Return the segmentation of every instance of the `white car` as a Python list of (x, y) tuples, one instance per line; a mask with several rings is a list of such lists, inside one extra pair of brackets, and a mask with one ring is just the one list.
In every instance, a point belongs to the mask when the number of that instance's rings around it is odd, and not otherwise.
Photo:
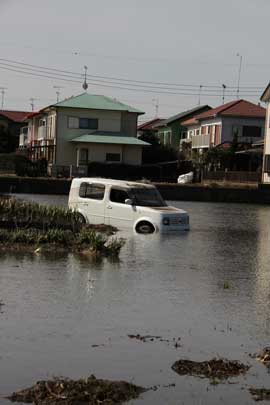
[(173, 207), (167, 205), (156, 188), (156, 187), (150, 184), (99, 178), (74, 178), (72, 182), (70, 191), (68, 204), (70, 208), (79, 212), (83, 223), (100, 224), (106, 224), (120, 228), (130, 228), (139, 233), (152, 233), (158, 231), (163, 232), (189, 230), (189, 215), (183, 210)]

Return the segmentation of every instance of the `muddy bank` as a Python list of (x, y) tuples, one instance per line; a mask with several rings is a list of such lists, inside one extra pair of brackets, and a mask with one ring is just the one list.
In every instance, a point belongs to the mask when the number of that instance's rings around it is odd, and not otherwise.
[(61, 379), (56, 378), (52, 380), (37, 382), (34, 386), (14, 393), (10, 396), (6, 398), (13, 402), (33, 403), (37, 405), (53, 404), (70, 405), (99, 405), (103, 404), (105, 405), (122, 404), (122, 403), (136, 398), (142, 393), (146, 391), (145, 388), (123, 381), (114, 381), (98, 379), (93, 375), (86, 379), (74, 380), (61, 378)]

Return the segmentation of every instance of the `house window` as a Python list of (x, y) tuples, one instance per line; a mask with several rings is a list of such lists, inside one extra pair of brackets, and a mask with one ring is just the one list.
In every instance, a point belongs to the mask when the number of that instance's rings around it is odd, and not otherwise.
[(125, 200), (130, 198), (127, 192), (124, 190), (113, 188), (112, 188), (110, 192), (110, 201), (114, 202), (119, 203), (125, 204)]
[(261, 137), (261, 131), (262, 131), (261, 127), (253, 126), (243, 126), (243, 130), (242, 135), (244, 137)]
[(78, 129), (79, 127), (79, 118), (75, 117), (68, 117), (68, 128), (73, 129)]
[(88, 163), (88, 150), (89, 149), (84, 148), (80, 149), (79, 154), (80, 152), (79, 161), (79, 165), (84, 165)]
[(106, 161), (109, 162), (120, 162), (121, 160), (121, 154), (119, 153), (106, 153)]
[(44, 119), (40, 119), (39, 122), (39, 127), (46, 126), (46, 120)]
[(79, 128), (82, 129), (98, 129), (98, 119), (80, 118), (79, 121)]
[(200, 130), (198, 128), (196, 131), (196, 135), (200, 135)]
[(93, 184), (87, 183), (83, 182), (85, 183), (81, 183), (79, 191), (79, 197), (83, 198), (87, 198), (99, 200), (103, 200), (105, 191), (105, 186), (101, 184)]
[(69, 117), (68, 118), (68, 128), (73, 129), (98, 129), (98, 119), (87, 118)]

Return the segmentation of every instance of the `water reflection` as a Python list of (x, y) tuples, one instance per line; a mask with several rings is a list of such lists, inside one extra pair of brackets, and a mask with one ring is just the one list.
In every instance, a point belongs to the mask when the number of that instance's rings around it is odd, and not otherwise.
[[(171, 370), (172, 363), (180, 357), (204, 359), (219, 355), (242, 360), (246, 363), (252, 362), (248, 355), (268, 343), (270, 327), (269, 303), (270, 271), (270, 211), (269, 207), (259, 206), (193, 203), (185, 202), (172, 204), (188, 210), (191, 220), (191, 231), (186, 233), (165, 235), (136, 235), (131, 232), (120, 232), (119, 236), (127, 239), (118, 261), (103, 260), (95, 261), (80, 255), (53, 252), (48, 255), (16, 252), (0, 252), (0, 300), (5, 303), (4, 314), (0, 314), (0, 340), (1, 354), (0, 371), (1, 375), (0, 392), (7, 393), (15, 389), (32, 384), (35, 380), (54, 374), (75, 377), (87, 376), (92, 372), (104, 378), (124, 378), (146, 386), (176, 382), (176, 386), (172, 391), (161, 387), (157, 393), (150, 392), (137, 402), (143, 404), (186, 403), (252, 403), (246, 385), (267, 385), (269, 378), (264, 368), (252, 363), (253, 369), (244, 382), (240, 381), (234, 385), (211, 387), (204, 381), (178, 377)], [(180, 336), (182, 347), (178, 349), (162, 343), (146, 343), (134, 342), (126, 336), (131, 333), (150, 334), (162, 336), (171, 339)], [(103, 344), (95, 350), (92, 344)], [(224, 281), (228, 282), (229, 288), (224, 288)]]

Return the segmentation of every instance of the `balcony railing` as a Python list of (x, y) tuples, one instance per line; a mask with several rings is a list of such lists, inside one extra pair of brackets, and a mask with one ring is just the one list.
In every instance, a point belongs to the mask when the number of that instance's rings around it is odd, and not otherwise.
[(209, 148), (210, 146), (210, 134), (206, 134), (204, 135), (194, 135), (192, 138), (192, 148)]

